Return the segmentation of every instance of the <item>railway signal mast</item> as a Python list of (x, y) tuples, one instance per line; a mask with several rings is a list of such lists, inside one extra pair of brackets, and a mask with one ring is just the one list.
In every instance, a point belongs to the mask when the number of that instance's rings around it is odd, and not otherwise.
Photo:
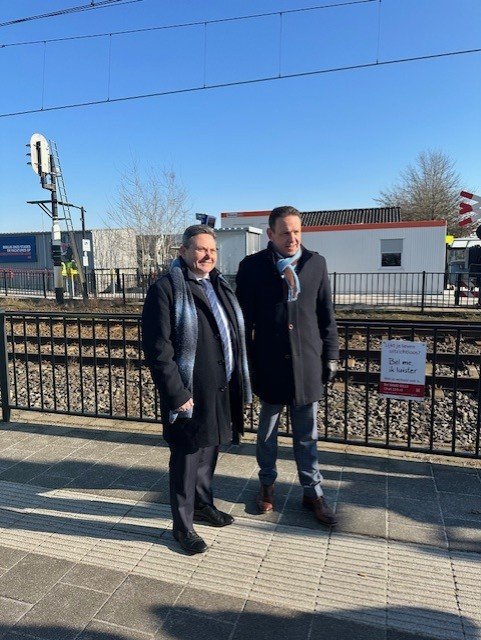
[[(39, 174), (41, 186), (51, 192), (51, 200), (28, 201), (29, 204), (37, 204), (52, 219), (52, 231), (51, 250), (54, 272), (55, 296), (58, 303), (64, 303), (64, 285), (62, 271), (61, 238), (60, 220), (65, 220), (70, 237), (70, 242), (76, 264), (80, 266), (80, 262), (70, 214), (70, 207), (81, 209), (83, 218), (84, 208), (68, 203), (57, 151), (54, 141), (53, 148), (42, 134), (34, 133), (26, 147), (30, 147), (30, 152), (26, 154), (31, 158), (30, 164), (35, 173)], [(87, 297), (87, 291), (86, 280), (81, 266), (79, 274), (83, 297)], [(58, 210), (59, 204), (63, 208), (64, 217), (59, 219)], [(60, 192), (63, 200), (58, 200), (58, 187), (57, 182), (59, 182)]]

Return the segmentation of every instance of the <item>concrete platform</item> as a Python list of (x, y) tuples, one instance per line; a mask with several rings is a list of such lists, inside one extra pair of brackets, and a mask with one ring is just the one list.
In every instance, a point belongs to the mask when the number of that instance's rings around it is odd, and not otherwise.
[(216, 477), (217, 505), (235, 515), (235, 524), (225, 528), (196, 527), (211, 547), (205, 555), (190, 557), (181, 552), (172, 538), (167, 485), (168, 452), (155, 426), (16, 412), (12, 423), (0, 426), (0, 639), (121, 640), (125, 639), (300, 640), (412, 640), (416, 638), (481, 639), (481, 462), (445, 460), (321, 444), (319, 456), (325, 480), (326, 494), (341, 518), (335, 530), (324, 529), (300, 505), (300, 494), (289, 440), (280, 447), (277, 512), (262, 517), (255, 513), (254, 498), (258, 483), (253, 441), (225, 448), (220, 457)]

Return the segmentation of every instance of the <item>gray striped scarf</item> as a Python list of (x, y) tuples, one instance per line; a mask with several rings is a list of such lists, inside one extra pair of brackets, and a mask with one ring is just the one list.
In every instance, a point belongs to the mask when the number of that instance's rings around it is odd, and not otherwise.
[[(169, 273), (173, 285), (175, 341), (174, 347), (176, 363), (179, 369), (181, 378), (186, 388), (192, 392), (193, 373), (198, 335), (198, 328), (197, 313), (192, 294), (184, 276), (180, 259), (176, 258), (172, 263)], [(238, 344), (243, 378), (243, 399), (245, 403), (251, 403), (252, 396), (245, 341), (245, 327), (241, 309), (233, 292), (225, 278), (219, 274), (218, 279), (234, 311), (239, 332)], [(177, 413), (171, 411), (169, 416), (171, 424), (177, 417)], [(193, 408), (184, 413), (186, 417), (192, 417)]]

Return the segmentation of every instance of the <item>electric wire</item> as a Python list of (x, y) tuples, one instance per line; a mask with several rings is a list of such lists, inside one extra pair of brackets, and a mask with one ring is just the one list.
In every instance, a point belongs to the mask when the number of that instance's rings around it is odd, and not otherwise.
[[(287, 10), (254, 14), (208, 20), (188, 22), (126, 30), (63, 37), (44, 40), (34, 40), (0, 44), (0, 48), (30, 45), (42, 43), (53, 43), (74, 40), (98, 38), (110, 36), (127, 35), (156, 31), (217, 24), (268, 17), (298, 13), (308, 12), (359, 5), (364, 5), (376, 3), (380, 0), (349, 0), (351, 1), (327, 5), (323, 4), (302, 8)], [(130, 1), (143, 1), (141, 0), (127, 0)]]
[(0, 113), (0, 118), (10, 117), (43, 112), (59, 111), (66, 109), (122, 102), (132, 100), (188, 93), (221, 88), (257, 84), (272, 81), (314, 76), (345, 71), (352, 71), (412, 62), (440, 59), (449, 57), (481, 53), (481, 47), (476, 49), (462, 50), (417, 56), (338, 67), (286, 74), (282, 75), (268, 76), (261, 78), (228, 82), (171, 90), (161, 91), (122, 97), (89, 101), (49, 107), (31, 109), (7, 113)]
[(142, 0), (99, 0), (96, 2), (92, 1), (89, 5), (79, 5), (79, 6), (62, 9), (46, 13), (14, 19), (6, 22), (0, 23), (0, 27), (10, 26), (36, 20), (43, 19), (87, 11), (103, 8), (106, 8), (110, 6), (118, 6), (144, 1)]

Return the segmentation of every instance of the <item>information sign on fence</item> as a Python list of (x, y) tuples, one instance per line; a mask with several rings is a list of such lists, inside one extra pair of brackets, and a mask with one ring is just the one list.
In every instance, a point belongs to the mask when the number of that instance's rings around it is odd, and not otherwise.
[(3, 237), (0, 243), (0, 262), (5, 263), (30, 262), (36, 262), (37, 258), (36, 247), (36, 240), (35, 236), (27, 235), (21, 235), (17, 236), (13, 235), (8, 235)]
[(426, 353), (426, 344), (418, 341), (388, 340), (382, 342), (381, 353), (381, 369), (379, 393), (383, 396), (388, 398), (420, 401), (424, 399), (425, 393)]

